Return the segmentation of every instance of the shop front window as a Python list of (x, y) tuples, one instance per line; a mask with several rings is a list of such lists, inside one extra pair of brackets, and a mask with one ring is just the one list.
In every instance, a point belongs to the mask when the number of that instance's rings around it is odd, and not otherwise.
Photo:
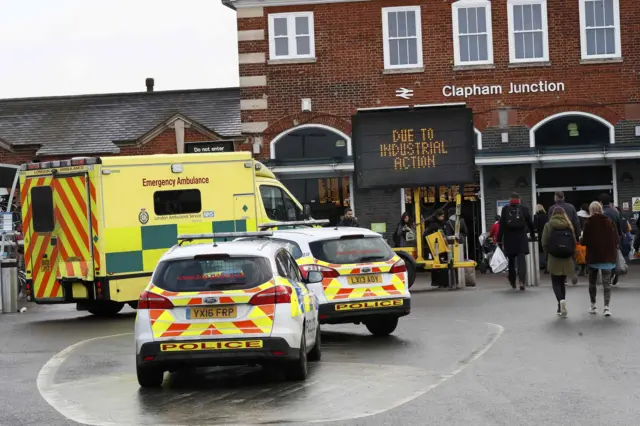
[(294, 179), (283, 179), (282, 182), (301, 203), (310, 205), (311, 210), (311, 214), (314, 219), (328, 219), (331, 225), (337, 224), (343, 214), (346, 208), (351, 206), (350, 199), (349, 177), (336, 177), (334, 178)]

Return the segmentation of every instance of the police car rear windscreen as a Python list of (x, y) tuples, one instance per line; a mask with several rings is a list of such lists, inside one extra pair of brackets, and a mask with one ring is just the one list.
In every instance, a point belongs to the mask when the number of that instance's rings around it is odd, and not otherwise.
[(381, 237), (348, 236), (337, 239), (316, 241), (309, 244), (313, 257), (322, 261), (334, 264), (349, 264), (387, 261), (394, 257), (394, 253)]
[(270, 263), (266, 258), (258, 257), (203, 256), (190, 259), (163, 261), (158, 264), (152, 278), (153, 284), (165, 290), (175, 292), (206, 291), (217, 291), (253, 288), (265, 283), (272, 279), (272, 275)]
[(352, 137), (354, 153), (354, 165), (358, 188), (402, 188), (461, 184), (474, 181), (475, 162), (474, 155), (474, 144), (475, 136), (471, 109), (461, 106), (448, 106), (396, 110), (368, 111), (359, 112), (352, 117)]

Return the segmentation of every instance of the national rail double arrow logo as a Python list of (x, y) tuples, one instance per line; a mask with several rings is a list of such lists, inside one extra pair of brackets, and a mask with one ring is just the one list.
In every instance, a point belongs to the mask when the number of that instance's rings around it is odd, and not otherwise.
[(414, 96), (414, 91), (411, 89), (403, 88), (401, 88), (396, 90), (396, 96), (399, 97), (403, 98), (408, 100), (409, 99)]

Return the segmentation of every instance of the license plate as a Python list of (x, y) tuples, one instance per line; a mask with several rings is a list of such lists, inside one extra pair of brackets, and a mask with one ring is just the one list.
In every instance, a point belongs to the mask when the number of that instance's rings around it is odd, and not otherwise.
[(355, 276), (349, 276), (348, 279), (349, 284), (382, 284), (382, 275), (357, 275)]
[(187, 309), (186, 314), (187, 319), (194, 320), (200, 319), (223, 318), (233, 318), (237, 317), (237, 307), (225, 307), (221, 306), (219, 307), (195, 308), (191, 308)]

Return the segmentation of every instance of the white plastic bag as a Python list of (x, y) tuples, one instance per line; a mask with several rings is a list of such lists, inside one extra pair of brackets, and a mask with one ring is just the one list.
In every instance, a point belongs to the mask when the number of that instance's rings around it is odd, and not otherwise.
[(508, 266), (508, 261), (499, 247), (496, 247), (493, 255), (490, 262), (490, 266), (493, 273), (499, 273), (505, 270)]
[(628, 269), (628, 265), (621, 251), (619, 249), (617, 255), (616, 269), (616, 273), (619, 275), (623, 275), (627, 273)]

